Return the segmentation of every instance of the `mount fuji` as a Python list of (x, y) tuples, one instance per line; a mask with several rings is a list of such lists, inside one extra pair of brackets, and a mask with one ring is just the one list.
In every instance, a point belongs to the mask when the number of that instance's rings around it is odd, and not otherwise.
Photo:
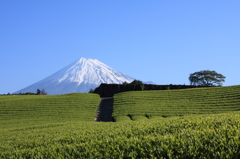
[(38, 82), (20, 90), (14, 93), (36, 92), (38, 88), (39, 90), (44, 89), (49, 95), (64, 94), (76, 92), (80, 92), (84, 93), (89, 92), (90, 89), (94, 89), (102, 83), (113, 84), (120, 84), (124, 82), (131, 82), (135, 79), (131, 77), (120, 72), (116, 71), (103, 63), (95, 59), (84, 58), (80, 58), (80, 59), (66, 67), (46, 78)]

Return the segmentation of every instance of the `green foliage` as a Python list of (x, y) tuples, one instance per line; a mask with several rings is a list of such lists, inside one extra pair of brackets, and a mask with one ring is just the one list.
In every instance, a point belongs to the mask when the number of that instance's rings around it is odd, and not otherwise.
[(95, 90), (94, 89), (90, 89), (89, 93), (94, 93)]
[(31, 92), (27, 92), (24, 94), (21, 95), (37, 95), (35, 93)]
[(204, 70), (202, 71), (201, 71), (190, 74), (189, 78), (190, 84), (190, 85), (205, 86), (221, 86), (223, 81), (224, 82), (225, 82), (225, 78), (227, 78), (221, 74), (218, 73), (214, 71)]
[(135, 80), (130, 83), (132, 85), (143, 85), (143, 82), (139, 80)]
[[(138, 80), (136, 80), (132, 81), (129, 85), (134, 85), (135, 88), (136, 85), (140, 85), (142, 91), (143, 90), (145, 89), (144, 83), (142, 81)], [(126, 85), (128, 84), (124, 83), (122, 84)]]
[(165, 90), (170, 90), (170, 86), (166, 86)]
[(129, 83), (125, 81), (121, 84), (126, 85), (130, 84)]
[[(77, 93), (53, 96), (23, 96), (19, 95), (5, 96), (0, 96), (0, 158), (47, 158), (120, 158), (240, 158), (240, 140), (239, 136), (240, 124), (240, 116), (239, 112), (240, 102), (240, 86), (233, 86), (229, 87), (220, 87), (177, 90), (148, 91), (126, 92), (115, 95), (114, 117), (117, 122), (92, 122), (96, 112), (96, 108), (99, 102), (99, 96), (95, 94), (86, 94)], [(223, 113), (221, 114), (209, 114), (211, 113)]]
[(47, 93), (43, 88), (42, 90), (38, 89), (37, 88), (37, 93), (35, 94), (40, 95), (47, 95)]
[(39, 89), (37, 89), (37, 93), (35, 94), (40, 95), (41, 94), (41, 90)]
[(135, 115), (137, 116), (133, 116), (130, 118), (134, 121), (139, 121), (149, 119), (145, 116), (141, 116)]
[(221, 113), (231, 111), (235, 111), (240, 110), (240, 86), (231, 86), (229, 87), (221, 87), (201, 88), (174, 90), (167, 90), (145, 91), (135, 91), (119, 93), (114, 95), (114, 106), (113, 117), (132, 115), (130, 116), (138, 115), (145, 116), (146, 114), (151, 117), (152, 116), (161, 116), (165, 117), (174, 116), (181, 116), (191, 114), (204, 114)]
[(240, 117), (239, 112), (235, 113), (231, 113), (215, 115), (202, 115), (173, 118), (167, 118), (162, 120), (154, 119), (131, 122), (103, 123), (89, 122), (75, 122), (52, 124), (41, 125), (33, 127), (27, 127), (23, 129), (10, 129), (4, 131), (0, 129), (0, 158), (41, 158), (45, 159), (52, 158), (127, 158), (240, 158), (240, 140), (239, 136), (240, 124)]
[(130, 121), (133, 120), (128, 116), (117, 116), (113, 119), (115, 119), (115, 122)]
[(60, 95), (36, 96), (38, 95), (32, 96), (13, 95), (11, 96), (0, 96), (0, 128), (13, 127), (15, 126), (20, 127), (20, 126), (36, 124), (41, 123), (51, 123), (71, 121), (93, 121), (99, 101), (99, 95), (94, 94), (78, 93), (74, 93), (70, 94)]

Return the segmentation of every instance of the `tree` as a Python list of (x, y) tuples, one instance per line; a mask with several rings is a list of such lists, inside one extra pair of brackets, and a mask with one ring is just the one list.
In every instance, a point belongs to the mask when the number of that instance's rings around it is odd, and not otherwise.
[(135, 80), (131, 82), (130, 85), (143, 85), (143, 82), (139, 80)]
[(89, 93), (94, 93), (95, 90), (94, 89), (90, 89)]
[(43, 88), (40, 94), (43, 95), (47, 95), (47, 93)]
[(31, 92), (26, 92), (25, 95), (37, 95), (35, 93)]
[(189, 77), (190, 85), (203, 86), (221, 86), (223, 81), (224, 82), (225, 82), (225, 78), (227, 78), (221, 74), (220, 74), (215, 71), (203, 70), (201, 71), (192, 73)]
[(37, 89), (37, 93), (35, 94), (40, 95), (41, 93), (40, 89)]
[(145, 87), (143, 82), (139, 80), (135, 80), (131, 82), (130, 85), (134, 85), (134, 90), (136, 86), (136, 85), (140, 85), (142, 91), (143, 89), (144, 91)]

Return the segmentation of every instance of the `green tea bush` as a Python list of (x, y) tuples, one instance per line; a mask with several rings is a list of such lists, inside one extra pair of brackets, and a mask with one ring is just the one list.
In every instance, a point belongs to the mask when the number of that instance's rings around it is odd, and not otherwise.
[(26, 96), (20, 95), (4, 96), (0, 96), (0, 128), (14, 127), (16, 126), (35, 125), (39, 123), (43, 124), (48, 123), (54, 123), (70, 121), (93, 121), (95, 116), (97, 107), (99, 102), (99, 95), (94, 94), (80, 93), (71, 93), (73, 94), (57, 95), (38, 95)]
[(55, 158), (240, 158), (240, 140), (239, 136), (240, 124), (240, 118), (239, 111), (235, 113), (230, 113), (214, 115), (196, 115), (161, 119), (152, 119), (133, 122), (114, 122), (107, 123), (99, 122), (71, 122), (60, 124), (52, 124), (43, 126), (27, 127), (24, 129), (9, 129), (1, 130), (0, 143), (0, 158), (44, 158), (42, 159)]
[(240, 110), (240, 85), (236, 86), (222, 87), (200, 88), (173, 90), (137, 91), (125, 92), (114, 95), (114, 106), (113, 117), (130, 115), (131, 116), (147, 116), (151, 119), (151, 116), (160, 116), (165, 117), (176, 116), (180, 116), (192, 114), (213, 114), (226, 112), (231, 111), (236, 111)]
[(145, 116), (133, 116), (130, 118), (134, 121), (144, 120), (149, 119)]
[(126, 121), (131, 121), (132, 119), (128, 116), (118, 116), (114, 118), (115, 122)]

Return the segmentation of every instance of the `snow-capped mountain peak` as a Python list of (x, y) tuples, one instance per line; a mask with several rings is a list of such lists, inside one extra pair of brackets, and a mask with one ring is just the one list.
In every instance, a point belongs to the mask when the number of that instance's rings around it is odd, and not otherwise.
[(97, 87), (102, 83), (106, 83), (110, 84), (112, 83), (119, 84), (125, 82), (130, 82), (134, 80), (135, 79), (131, 77), (124, 74), (113, 69), (101, 62), (96, 59), (82, 58), (80, 58), (80, 59), (59, 71), (48, 77), (30, 86), (18, 91), (18, 92), (15, 93), (22, 92), (34, 92), (38, 89), (45, 89), (48, 93), (49, 94), (62, 94), (74, 92), (87, 92), (91, 89), (93, 89)]

